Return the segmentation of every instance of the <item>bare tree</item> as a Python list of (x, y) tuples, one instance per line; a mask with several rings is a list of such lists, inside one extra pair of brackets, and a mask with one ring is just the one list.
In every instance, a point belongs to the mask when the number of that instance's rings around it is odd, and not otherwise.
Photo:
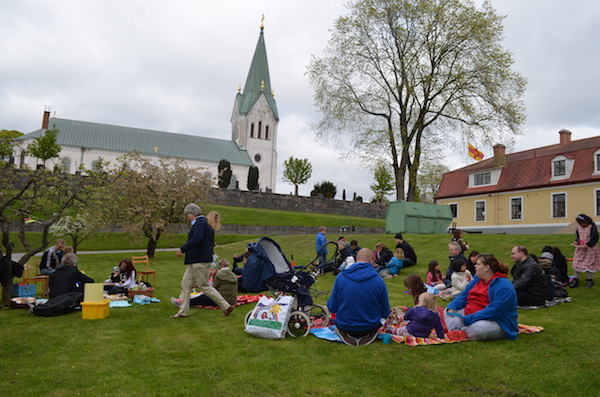
[(392, 168), (395, 179), (396, 199), (416, 200), (418, 170), (425, 141), (429, 150), (435, 150), (434, 142), (442, 142), (446, 145), (464, 145), (469, 138), (487, 144), (498, 138), (510, 144), (514, 135), (519, 133), (525, 118), (523, 97), (526, 80), (510, 68), (513, 63), (512, 55), (502, 48), (502, 19), (486, 0), (479, 9), (471, 0), (353, 0), (348, 3), (349, 13), (337, 19), (330, 39), (322, 57), (313, 57), (307, 72), (315, 92), (315, 101), (323, 117), (314, 127), (322, 140), (350, 133), (353, 141), (350, 146), (362, 154), (362, 161), (385, 159)]

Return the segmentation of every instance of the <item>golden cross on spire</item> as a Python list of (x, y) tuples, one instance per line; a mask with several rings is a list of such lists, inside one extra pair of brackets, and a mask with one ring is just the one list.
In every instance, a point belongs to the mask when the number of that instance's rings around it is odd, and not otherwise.
[(261, 27), (260, 25), (261, 30), (264, 29), (264, 14), (262, 14), (261, 21)]

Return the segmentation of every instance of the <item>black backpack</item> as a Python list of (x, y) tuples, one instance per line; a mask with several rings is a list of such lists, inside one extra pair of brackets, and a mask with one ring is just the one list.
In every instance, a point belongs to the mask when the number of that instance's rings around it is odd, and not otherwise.
[(70, 293), (62, 294), (49, 300), (44, 304), (33, 307), (33, 314), (37, 316), (49, 317), (61, 315), (69, 313), (75, 309), (83, 301), (84, 295), (80, 292), (72, 292)]

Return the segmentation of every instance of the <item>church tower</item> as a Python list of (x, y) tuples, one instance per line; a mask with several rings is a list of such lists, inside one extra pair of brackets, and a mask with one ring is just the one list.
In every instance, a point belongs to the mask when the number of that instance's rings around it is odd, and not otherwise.
[(242, 150), (246, 150), (249, 156), (259, 171), (259, 186), (264, 192), (266, 189), (275, 190), (277, 170), (277, 154), (276, 150), (277, 138), (277, 130), (279, 119), (276, 103), (274, 97), (274, 92), (271, 87), (266, 49), (264, 38), (264, 16), (260, 28), (260, 33), (243, 91), (238, 86), (238, 92), (236, 96), (231, 120), (232, 124), (232, 138)]

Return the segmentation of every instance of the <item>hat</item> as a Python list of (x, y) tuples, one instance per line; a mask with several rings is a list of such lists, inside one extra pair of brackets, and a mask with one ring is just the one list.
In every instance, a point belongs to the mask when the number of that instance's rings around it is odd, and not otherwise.
[(345, 240), (345, 237), (344, 236), (340, 236), (338, 239), (338, 241), (343, 240)]
[(212, 263), (210, 267), (210, 269), (213, 269), (218, 270), (219, 268), (217, 264), (213, 262)]
[(112, 268), (112, 272), (115, 272), (120, 271), (120, 267), (119, 266), (115, 266)]
[(394, 238), (397, 239), (403, 240), (403, 237), (401, 233), (397, 233)]
[(542, 252), (539, 258), (543, 258), (553, 260), (554, 258), (553, 254), (549, 252)]

